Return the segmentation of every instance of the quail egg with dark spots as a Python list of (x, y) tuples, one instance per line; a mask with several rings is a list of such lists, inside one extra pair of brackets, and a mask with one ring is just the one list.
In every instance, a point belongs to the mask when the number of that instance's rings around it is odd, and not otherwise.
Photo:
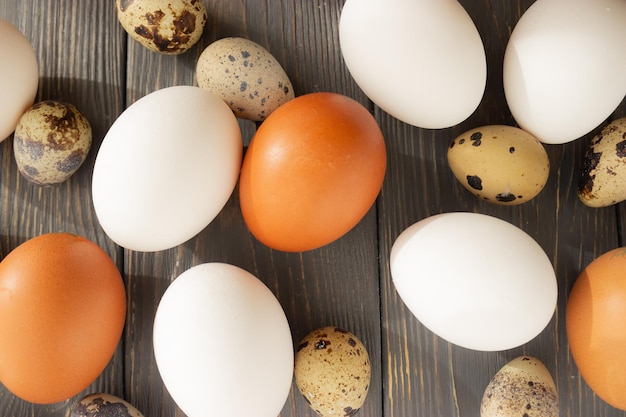
[(325, 327), (314, 331), (303, 339), (297, 348), (295, 359), (295, 380), (298, 388), (311, 408), (317, 412), (321, 417), (342, 417), (355, 415), (364, 404), (369, 387), (371, 376), (371, 367), (368, 353), (362, 342), (352, 333), (337, 327)]
[(74, 403), (70, 410), (70, 417), (143, 417), (143, 414), (136, 409), (133, 405), (118, 397), (107, 393), (94, 393), (86, 396)]
[(42, 185), (58, 184), (67, 180), (78, 170), (85, 160), (91, 147), (92, 139), (92, 132), (90, 124), (86, 117), (72, 104), (59, 101), (49, 100), (37, 103), (24, 113), (20, 119), (14, 134), (14, 155), (20, 173), (30, 182)]
[(207, 12), (202, 0), (116, 0), (116, 7), (118, 20), (130, 37), (151, 51), (162, 54), (173, 55), (184, 53), (197, 43), (202, 36), (207, 19)]
[(279, 106), (295, 97), (292, 85), (285, 71), (279, 62), (267, 49), (248, 39), (235, 37), (230, 37), (218, 40), (210, 44), (201, 54), (196, 64), (196, 77), (199, 87), (219, 96), (227, 103), (237, 117), (254, 121), (262, 121)]
[(626, 200), (626, 142), (626, 117), (615, 120), (603, 128), (592, 140), (585, 153), (579, 175), (578, 194), (581, 201), (587, 206), (596, 208), (610, 206)]
[(559, 417), (559, 404), (558, 393), (553, 378), (544, 364), (537, 358), (530, 356), (520, 356), (505, 364), (494, 376), (486, 388), (481, 402), (480, 417)]
[(504, 205), (516, 205), (524, 203), (536, 197), (544, 187), (549, 177), (550, 163), (546, 150), (540, 141), (527, 132), (515, 127), (503, 125), (489, 125), (470, 130), (456, 137), (449, 147), (447, 155), (449, 166), (457, 180), (468, 190), (478, 197), (495, 204)]

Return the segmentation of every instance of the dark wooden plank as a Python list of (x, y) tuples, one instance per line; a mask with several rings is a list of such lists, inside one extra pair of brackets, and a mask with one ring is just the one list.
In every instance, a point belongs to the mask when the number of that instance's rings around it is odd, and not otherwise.
[[(381, 416), (380, 323), (376, 213), (374, 207), (356, 228), (337, 242), (320, 249), (304, 253), (285, 253), (269, 249), (254, 239), (247, 230), (240, 212), (236, 189), (233, 196), (217, 218), (195, 238), (176, 248), (155, 253), (138, 253), (126, 250), (126, 272), (129, 280), (130, 324), (127, 328), (127, 372), (126, 376), (127, 398), (147, 415), (182, 415), (164, 388), (156, 367), (152, 350), (152, 320), (161, 296), (173, 279), (188, 268), (201, 262), (222, 261), (239, 266), (255, 274), (276, 294), (289, 320), (295, 345), (308, 333), (318, 327), (336, 325), (346, 328), (360, 337), (372, 355), (373, 379), (368, 400), (359, 415)], [(367, 105), (367, 101), (350, 79), (342, 63), (338, 44), (337, 25), (342, 1), (264, 2), (251, 0), (238, 2), (206, 1), (209, 18), (204, 36), (198, 45), (183, 55), (176, 57), (158, 56), (130, 42), (128, 68), (128, 104), (156, 89), (171, 85), (195, 85), (194, 69), (197, 58), (205, 46), (215, 40), (228, 36), (240, 36), (253, 40), (268, 49), (282, 64), (290, 78), (298, 95), (316, 91), (333, 91), (351, 96)], [(281, 416), (315, 416), (293, 385)], [(254, 123), (240, 121), (245, 145), (254, 133)]]
[[(491, 124), (515, 124), (508, 110), (502, 88), (502, 61), (507, 40), (516, 22), (532, 1), (498, 2), (461, 0), (484, 40), (488, 61), (488, 81), (483, 102), (469, 119), (455, 127), (434, 131), (409, 127), (380, 112), (378, 118), (387, 137), (395, 139), (389, 142), (390, 163), (379, 205), (381, 240), (383, 316), (383, 334), (384, 416), (478, 416), (482, 394), (492, 376), (508, 361), (521, 354), (530, 354), (539, 357), (552, 373), (560, 392), (562, 416), (623, 416), (624, 412), (616, 410), (595, 397), (581, 379), (568, 352), (564, 323), (564, 310), (569, 290), (583, 267), (596, 256), (617, 245), (617, 220), (614, 208), (590, 209), (582, 205), (576, 195), (579, 162), (592, 133), (573, 143), (546, 146), (552, 167), (548, 183), (540, 195), (532, 201), (517, 207), (499, 207), (475, 198), (458, 183), (447, 166), (446, 154), (448, 145), (456, 136), (473, 127)], [(539, 336), (521, 347), (501, 352), (479, 352), (457, 347), (437, 337), (414, 318), (397, 295), (389, 271), (388, 256), (395, 238), (407, 227), (421, 219), (434, 214), (452, 211), (470, 211), (493, 215), (508, 221), (529, 233), (544, 249), (552, 261), (558, 278), (559, 293), (558, 310), (551, 322)], [(615, 115), (624, 113), (619, 108)]]
[[(122, 33), (117, 26), (114, 11), (104, 2), (62, 2), (34, 0), (21, 2), (1, 2), (0, 16), (17, 26), (30, 41), (38, 57), (40, 80), (37, 101), (48, 99), (67, 101), (75, 105), (89, 119), (93, 133), (93, 145), (87, 160), (77, 173), (65, 183), (50, 187), (42, 187), (30, 184), (19, 175), (13, 155), (12, 136), (0, 144), (2, 167), (0, 173), (0, 254), (5, 255), (23, 241), (46, 232), (65, 231), (85, 236), (98, 244), (122, 267), (122, 258), (117, 248), (105, 235), (97, 222), (91, 201), (91, 173), (97, 149), (108, 127), (123, 108), (123, 89), (125, 52)], [(123, 395), (123, 351), (121, 343), (117, 352), (103, 374), (82, 393), (66, 402), (47, 406), (32, 405), (15, 397), (4, 388), (0, 388), (0, 408), (4, 416), (64, 416), (74, 400), (88, 392), (105, 391), (119, 395)]]

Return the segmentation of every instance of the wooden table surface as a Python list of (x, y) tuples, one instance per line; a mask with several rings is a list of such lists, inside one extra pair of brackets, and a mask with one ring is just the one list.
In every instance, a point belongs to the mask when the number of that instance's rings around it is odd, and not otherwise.
[[(420, 129), (401, 123), (372, 104), (351, 78), (341, 56), (337, 28), (343, 0), (204, 0), (210, 15), (202, 40), (185, 55), (167, 56), (152, 53), (127, 37), (117, 20), (113, 0), (73, 1), (51, 0), (0, 1), (0, 15), (21, 30), (32, 44), (39, 61), (40, 82), (37, 100), (54, 99), (72, 102), (86, 115), (93, 127), (94, 144), (87, 161), (68, 182), (52, 187), (35, 186), (20, 178), (14, 159), (11, 137), (0, 144), (0, 253), (1, 257), (26, 240), (46, 232), (67, 231), (88, 237), (107, 251), (118, 265), (126, 283), (128, 306), (126, 326), (116, 353), (103, 374), (84, 392), (65, 402), (51, 405), (35, 405), (22, 401), (0, 386), (0, 413), (1, 417), (67, 416), (71, 403), (88, 392), (103, 391), (125, 398), (149, 417), (182, 416), (160, 380), (152, 349), (152, 322), (158, 302), (171, 281), (189, 267), (203, 262), (220, 261), (235, 264), (255, 274), (272, 290), (282, 304), (291, 327), (294, 344), (315, 328), (330, 325), (342, 326), (360, 337), (370, 352), (373, 367), (371, 389), (359, 416), (477, 417), (484, 387), (500, 367), (521, 353), (537, 356), (550, 370), (560, 391), (561, 416), (600, 417), (626, 416), (597, 398), (583, 381), (569, 353), (564, 323), (564, 310), (568, 292), (583, 267), (600, 254), (619, 245), (626, 221), (625, 205), (596, 209), (586, 207), (577, 199), (576, 188), (581, 157), (594, 132), (566, 145), (546, 145), (551, 165), (550, 179), (538, 198), (515, 207), (496, 206), (474, 197), (459, 184), (447, 166), (446, 155), (448, 145), (456, 135), (483, 124), (516, 124), (507, 108), (502, 86), (502, 59), (510, 32), (532, 0), (461, 0), (483, 38), (488, 60), (488, 81), (483, 101), (471, 117), (455, 127), (437, 130)], [(387, 140), (388, 166), (385, 182), (376, 204), (352, 231), (327, 247), (303, 253), (285, 253), (265, 247), (251, 236), (242, 220), (236, 191), (218, 217), (196, 237), (173, 249), (152, 253), (133, 252), (117, 246), (108, 238), (96, 219), (91, 198), (91, 179), (96, 152), (109, 127), (126, 107), (152, 91), (172, 85), (194, 85), (195, 62), (203, 49), (213, 41), (226, 36), (244, 36), (264, 46), (280, 61), (293, 83), (297, 95), (319, 91), (339, 92), (360, 101), (374, 114)], [(409, 312), (394, 290), (389, 271), (389, 252), (395, 238), (408, 226), (429, 215), (452, 211), (470, 211), (494, 215), (522, 228), (538, 242), (554, 264), (559, 286), (558, 310), (544, 332), (520, 348), (497, 352), (477, 352), (451, 345), (424, 328)], [(314, 416), (294, 385), (280, 416)], [(240, 121), (245, 147), (256, 129), (252, 122)], [(622, 103), (610, 119), (626, 116), (626, 101)]]

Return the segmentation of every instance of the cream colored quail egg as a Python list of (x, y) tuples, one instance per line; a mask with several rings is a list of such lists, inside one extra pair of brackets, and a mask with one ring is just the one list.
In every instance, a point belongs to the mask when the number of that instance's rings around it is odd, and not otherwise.
[(202, 0), (116, 0), (117, 17), (120, 23), (129, 36), (151, 51), (163, 54), (174, 55), (185, 52), (198, 42), (202, 35), (207, 19), (207, 13)]
[(295, 359), (295, 378), (296, 384), (307, 402), (321, 417), (341, 417), (354, 415), (364, 404), (369, 387), (371, 376), (371, 367), (368, 353), (362, 342), (353, 334), (338, 327), (326, 327), (313, 331), (303, 339), (297, 348)]
[(14, 134), (14, 155), (19, 171), (28, 181), (42, 185), (50, 185), (64, 182), (78, 170), (85, 160), (89, 152), (92, 141), (92, 131), (88, 120), (73, 104), (59, 101), (50, 100), (37, 103), (24, 113), (20, 119)]
[(550, 165), (547, 153), (541, 142), (528, 133), (516, 127), (501, 125), (491, 125), (473, 129), (458, 136), (450, 145), (447, 155), (450, 168), (457, 179), (464, 187), (478, 197), (495, 204), (504, 205), (515, 205), (525, 203), (539, 194), (548, 180)]
[(254, 121), (262, 121), (271, 113), (282, 104), (294, 98), (294, 89), (284, 69), (275, 57), (266, 49), (254, 42), (244, 38), (231, 37), (221, 39), (210, 44), (202, 53), (198, 60), (196, 67), (196, 77), (199, 86), (208, 91), (221, 97), (229, 106), (237, 117)]

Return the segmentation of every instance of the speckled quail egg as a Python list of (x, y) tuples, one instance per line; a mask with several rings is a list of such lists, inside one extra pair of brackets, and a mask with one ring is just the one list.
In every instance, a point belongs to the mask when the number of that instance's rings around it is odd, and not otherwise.
[(520, 356), (505, 364), (494, 376), (485, 390), (481, 403), (480, 417), (559, 417), (559, 406), (558, 393), (550, 372), (540, 360), (531, 356)]
[(262, 121), (279, 106), (295, 96), (293, 87), (284, 69), (275, 57), (266, 49), (254, 42), (244, 38), (230, 37), (218, 40), (207, 46), (198, 59), (196, 67), (196, 78), (199, 86), (221, 97), (229, 106), (237, 117), (254, 121)]
[(325, 327), (313, 331), (303, 339), (297, 348), (295, 359), (295, 377), (296, 385), (307, 402), (321, 417), (335, 417), (352, 416), (363, 406), (369, 387), (371, 376), (371, 367), (367, 350), (360, 340), (350, 332), (337, 327)]
[(602, 129), (599, 134), (594, 137), (588, 147), (582, 161), (578, 186), (578, 196), (585, 205), (596, 208), (609, 206), (626, 200), (626, 117), (614, 121)]
[(143, 414), (136, 409), (133, 405), (118, 397), (107, 393), (94, 393), (86, 396), (74, 403), (70, 410), (70, 417), (143, 417)]
[(64, 182), (78, 170), (85, 160), (89, 152), (92, 141), (92, 131), (88, 120), (73, 104), (59, 101), (49, 100), (37, 103), (24, 113), (20, 119), (14, 134), (14, 155), (19, 170), (24, 177), (31, 182), (42, 185), (50, 185)]
[(198, 42), (202, 35), (207, 19), (207, 13), (202, 0), (116, 0), (117, 17), (120, 23), (129, 36), (151, 51), (163, 54), (173, 55), (185, 52)]
[(449, 147), (447, 155), (449, 166), (457, 180), (468, 190), (478, 197), (495, 204), (506, 205), (517, 205), (527, 202), (539, 194), (548, 180), (550, 165), (547, 153), (540, 141), (528, 133), (516, 127), (501, 125), (489, 125), (470, 130), (456, 137)]

